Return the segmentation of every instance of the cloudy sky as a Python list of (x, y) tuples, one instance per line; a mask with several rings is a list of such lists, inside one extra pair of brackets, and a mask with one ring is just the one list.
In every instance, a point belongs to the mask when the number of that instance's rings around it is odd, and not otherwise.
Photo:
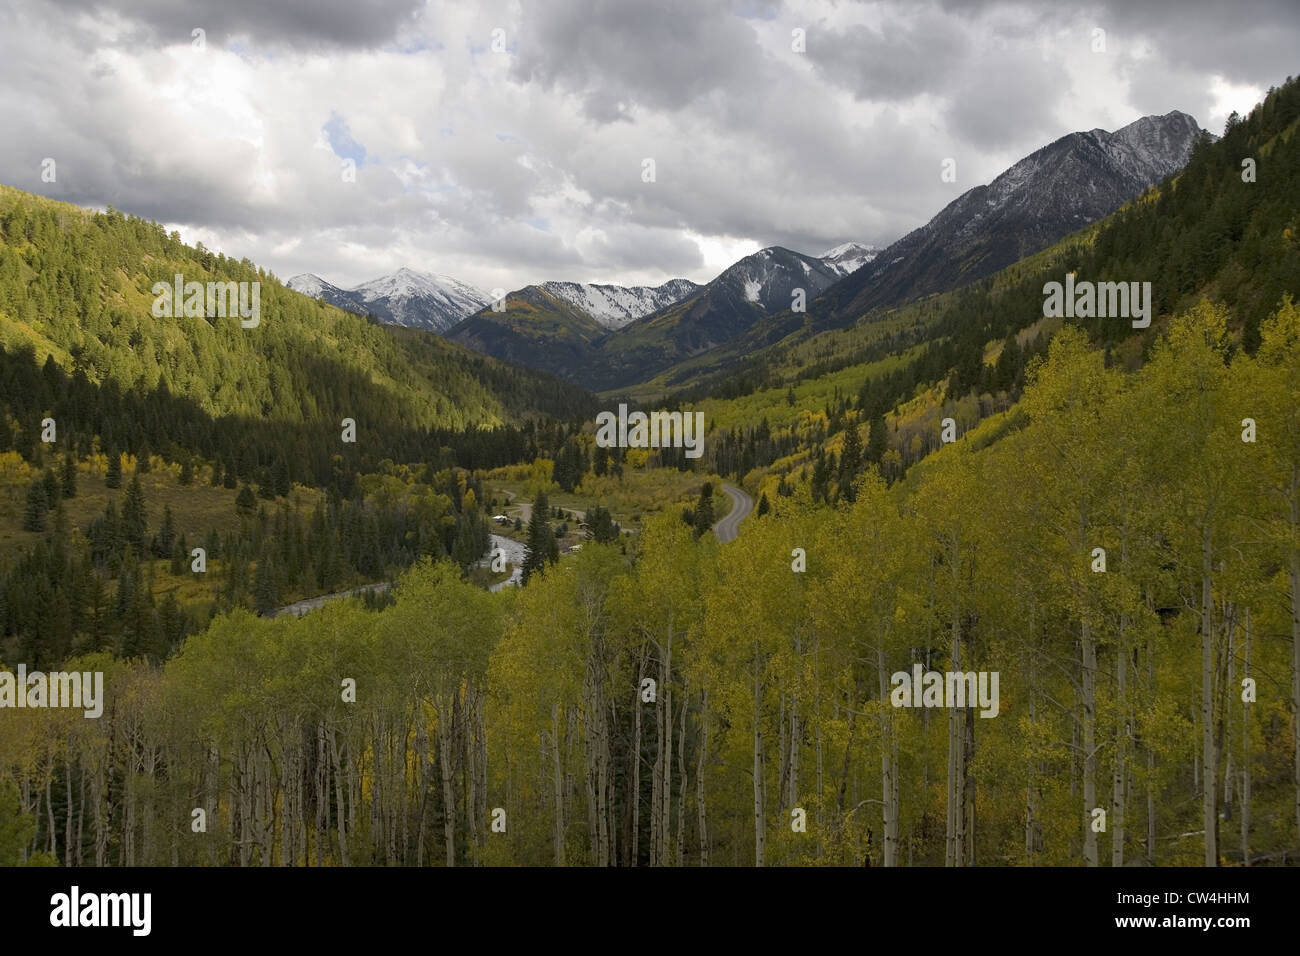
[[(1109, 0), (1095, 5), (955, 0), (867, 3), (844, 0), (79, 0), (4, 0), (0, 16), (0, 182), (85, 206), (116, 208), (159, 221), (214, 250), (252, 259), (283, 278), (309, 271), (346, 286), (407, 266), (506, 290), (547, 279), (653, 284), (678, 275), (704, 282), (738, 257), (773, 243), (815, 255), (847, 239), (884, 245), (926, 221), (952, 198), (1066, 132), (1123, 125), (1145, 114), (1183, 110), (1217, 133), (1233, 108), (1244, 113), (1299, 65), (1300, 5), (1296, 0)], [(941, 165), (956, 159), (958, 182), (941, 182)], [(45, 159), (55, 160), (53, 183), (41, 180)], [(654, 160), (654, 182), (643, 181), (647, 158)]]

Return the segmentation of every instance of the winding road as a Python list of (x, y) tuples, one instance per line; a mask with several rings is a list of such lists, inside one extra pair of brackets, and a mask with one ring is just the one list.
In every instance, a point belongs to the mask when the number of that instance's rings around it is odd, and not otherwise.
[(313, 610), (318, 609), (328, 602), (341, 598), (359, 596), (368, 592), (383, 592), (388, 590), (394, 582), (380, 582), (366, 585), (353, 589), (320, 596), (300, 601), (290, 605), (281, 607), (268, 616), (273, 617), (287, 614), (299, 617)]
[(723, 484), (721, 489), (731, 498), (733, 505), (731, 511), (714, 525), (712, 529), (719, 542), (728, 542), (733, 540), (739, 535), (739, 524), (752, 511), (754, 503), (752, 498), (744, 491), (731, 485)]
[[(731, 498), (733, 506), (729, 513), (712, 527), (713, 532), (720, 542), (730, 542), (738, 536), (740, 522), (752, 512), (754, 504), (753, 499), (744, 491), (731, 485), (723, 484), (722, 489)], [(300, 616), (318, 608), (330, 601), (345, 597), (356, 596), (369, 591), (387, 591), (394, 582), (380, 582), (345, 591), (304, 600), (277, 609), (270, 617), (285, 614)], [(490, 590), (495, 591), (507, 586), (518, 585), (520, 581), (525, 547), (522, 543), (492, 533), (491, 537), (493, 547), (501, 547), (506, 551), (507, 560), (514, 566), (511, 578), (491, 586)], [(492, 560), (490, 554), (479, 562), (485, 566)]]

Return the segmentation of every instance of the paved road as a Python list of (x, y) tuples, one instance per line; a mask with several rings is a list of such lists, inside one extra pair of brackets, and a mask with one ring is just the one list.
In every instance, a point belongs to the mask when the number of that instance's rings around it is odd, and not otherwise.
[(730, 512), (713, 526), (713, 531), (720, 542), (728, 542), (735, 539), (739, 533), (739, 524), (752, 511), (754, 503), (752, 498), (742, 490), (731, 485), (723, 484), (722, 489), (731, 498), (733, 506)]
[(368, 592), (380, 592), (387, 591), (391, 586), (393, 582), (381, 582), (367, 585), (354, 589), (317, 597), (298, 602), (294, 604), (278, 608), (271, 617), (289, 614), (298, 617), (321, 607), (327, 602), (341, 598), (355, 596)]

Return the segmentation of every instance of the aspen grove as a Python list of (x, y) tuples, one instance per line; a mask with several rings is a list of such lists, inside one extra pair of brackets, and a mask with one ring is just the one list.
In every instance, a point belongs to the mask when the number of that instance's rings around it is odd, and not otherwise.
[[(422, 559), (399, 580), (388, 608), (340, 600), (300, 618), (221, 614), (163, 664), (94, 655), (64, 662), (64, 670), (104, 673), (103, 716), (36, 708), (10, 711), (0, 723), (0, 860), (86, 865), (842, 865), (1205, 864), (1281, 861), (1300, 844), (1300, 312), (1289, 299), (1262, 326), (1253, 358), (1231, 344), (1227, 310), (1207, 300), (1172, 320), (1139, 371), (1111, 367), (1080, 330), (1066, 325), (1031, 367), (1021, 404), (931, 455), (890, 485), (872, 467), (836, 507), (814, 506), (806, 482), (747, 520), (737, 541), (721, 544), (670, 515), (648, 520), (633, 549), (595, 543), (535, 573), (526, 587), (491, 593), (464, 580), (456, 564)], [(889, 676), (919, 664), (928, 670), (999, 672), (1001, 702), (995, 719), (978, 719), (976, 707), (893, 708)]]

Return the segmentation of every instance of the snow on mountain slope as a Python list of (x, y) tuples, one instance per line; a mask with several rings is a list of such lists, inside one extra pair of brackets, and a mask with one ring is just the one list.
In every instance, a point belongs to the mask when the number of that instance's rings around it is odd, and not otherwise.
[(875, 259), (881, 250), (876, 247), (856, 242), (846, 242), (823, 253), (818, 257), (822, 262), (841, 276), (847, 275)]
[(1162, 116), (1145, 116), (1112, 133), (1099, 129), (1067, 134), (1014, 164), (986, 185), (975, 186), (954, 199), (927, 223), (903, 237), (837, 284), (824, 303), (839, 322), (852, 320), (872, 310), (971, 283), (1044, 248), (1072, 232), (1107, 215), (1186, 164), (1196, 143), (1206, 134), (1190, 115), (1175, 110)]
[(286, 284), (290, 289), (354, 312), (371, 314), (385, 323), (443, 332), (490, 302), (487, 294), (473, 286), (451, 277), (402, 268), (395, 273), (372, 280), (350, 289), (338, 287), (310, 273), (292, 277)]
[(320, 299), (335, 307), (359, 314), (365, 314), (366, 310), (363, 304), (350, 291), (334, 285), (314, 274), (307, 273), (294, 276), (285, 282), (286, 287), (309, 297)]
[(629, 287), (601, 284), (587, 284), (559, 281), (549, 281), (542, 284), (541, 288), (579, 310), (589, 315), (601, 325), (612, 330), (621, 328), (634, 320), (664, 308), (690, 295), (700, 287), (689, 280), (675, 278), (656, 287)]

